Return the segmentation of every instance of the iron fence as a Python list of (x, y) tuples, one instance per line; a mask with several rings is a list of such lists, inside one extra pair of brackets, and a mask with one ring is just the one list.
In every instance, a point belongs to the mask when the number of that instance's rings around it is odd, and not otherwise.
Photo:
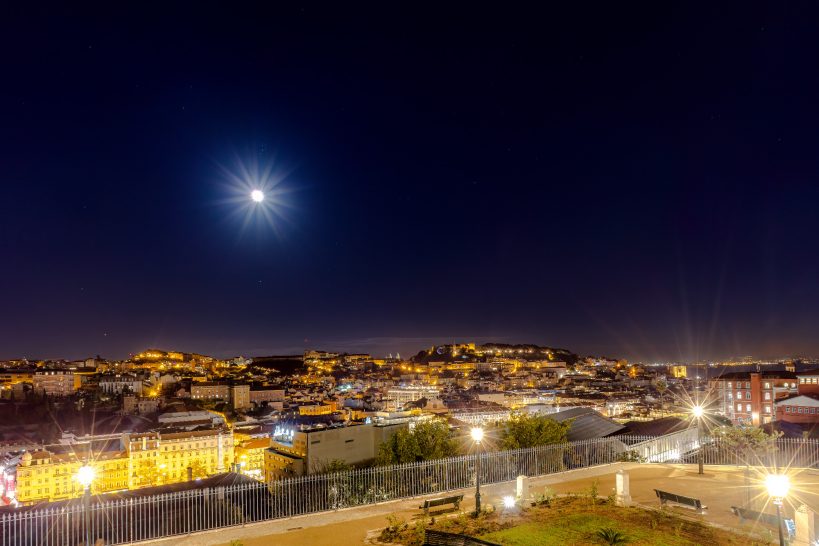
[[(99, 538), (107, 545), (125, 544), (314, 513), (420, 496), (439, 494), (474, 486), (477, 466), (482, 485), (514, 480), (518, 475), (539, 476), (630, 460), (645, 462), (695, 462), (700, 443), (690, 431), (657, 438), (641, 437), (622, 437), (599, 439), (508, 451), (490, 452), (416, 463), (363, 469), (329, 474), (289, 478), (268, 483), (254, 482), (107, 501), (84, 503), (80, 500), (43, 507), (26, 507), (0, 513), (0, 546), (39, 546), (84, 544), (89, 536), (93, 545)], [(775, 449), (769, 450), (765, 460), (749, 457), (718, 439), (707, 439), (702, 442), (705, 464), (767, 465), (819, 467), (819, 442), (812, 440), (779, 440)]]

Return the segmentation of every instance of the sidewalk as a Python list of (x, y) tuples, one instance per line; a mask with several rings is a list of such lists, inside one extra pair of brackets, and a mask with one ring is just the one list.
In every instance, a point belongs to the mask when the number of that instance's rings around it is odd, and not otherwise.
[[(635, 504), (656, 508), (658, 504), (654, 488), (698, 498), (708, 507), (707, 513), (701, 516), (682, 508), (676, 509), (687, 516), (718, 526), (747, 531), (755, 527), (750, 522), (740, 526), (738, 518), (731, 513), (730, 507), (744, 505), (748, 496), (742, 467), (706, 467), (704, 475), (699, 476), (695, 465), (675, 465), (620, 463), (535, 478), (530, 481), (530, 493), (540, 493), (546, 486), (558, 493), (587, 493), (596, 479), (599, 496), (605, 497), (614, 491), (616, 470), (623, 469), (629, 471), (632, 499)], [(223, 546), (236, 539), (246, 546), (278, 545), (285, 546), (350, 546), (364, 544), (367, 536), (386, 526), (387, 515), (396, 515), (412, 522), (423, 514), (418, 508), (424, 498), (410, 499), (291, 518), (163, 540), (154, 543), (164, 546)], [(819, 472), (811, 471), (800, 476), (799, 483), (795, 483), (784, 508), (788, 518), (792, 517), (794, 508), (804, 503), (819, 511)], [(502, 497), (515, 494), (515, 482), (506, 482), (481, 488), (483, 504), (500, 504)], [(754, 487), (751, 496), (758, 496), (756, 510), (773, 511), (759, 479), (753, 478)], [(470, 511), (474, 506), (474, 489), (457, 490), (464, 495), (462, 511)], [(756, 527), (757, 531), (767, 529)]]

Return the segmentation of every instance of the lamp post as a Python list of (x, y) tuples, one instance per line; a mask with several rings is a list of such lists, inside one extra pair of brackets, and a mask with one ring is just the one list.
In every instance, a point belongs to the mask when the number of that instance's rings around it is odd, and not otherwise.
[(79, 469), (76, 477), (78, 482), (84, 487), (83, 502), (83, 514), (85, 533), (85, 542), (86, 546), (91, 546), (92, 543), (91, 538), (90, 513), (90, 488), (95, 476), (95, 470), (90, 465), (86, 464)]
[(696, 418), (697, 422), (698, 457), (698, 474), (703, 475), (703, 453), (702, 430), (702, 419), (704, 412), (703, 408), (699, 405), (695, 405), (692, 409), (692, 415)]
[[(479, 451), (476, 455), (476, 462), (475, 466), (476, 470), (476, 483), (475, 506), (475, 516), (478, 517), (481, 511), (480, 477), (480, 455)], [(480, 448), (484, 433), (483, 429), (480, 427), (475, 427), (471, 429), (471, 436), (477, 447)]]
[(788, 476), (783, 474), (769, 474), (766, 478), (766, 484), (769, 496), (772, 498), (773, 503), (776, 507), (777, 513), (777, 522), (779, 541), (779, 546), (785, 546), (785, 542), (782, 527), (782, 517), (781, 510), (782, 502), (789, 490), (790, 485)]

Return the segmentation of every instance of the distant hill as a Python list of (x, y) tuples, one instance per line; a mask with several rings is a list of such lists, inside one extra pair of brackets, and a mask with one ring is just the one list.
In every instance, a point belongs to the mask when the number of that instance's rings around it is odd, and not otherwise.
[(464, 344), (455, 344), (434, 346), (429, 349), (421, 351), (411, 359), (415, 362), (425, 363), (438, 361), (451, 362), (461, 360), (468, 360), (485, 361), (497, 357), (519, 358), (525, 360), (544, 360), (564, 362), (568, 365), (574, 365), (579, 359), (578, 355), (565, 349), (542, 346), (531, 344), (515, 344), (489, 343), (484, 345)]
[(285, 375), (290, 375), (301, 372), (305, 369), (302, 355), (284, 355), (280, 356), (252, 357), (252, 365), (267, 369), (273, 369)]

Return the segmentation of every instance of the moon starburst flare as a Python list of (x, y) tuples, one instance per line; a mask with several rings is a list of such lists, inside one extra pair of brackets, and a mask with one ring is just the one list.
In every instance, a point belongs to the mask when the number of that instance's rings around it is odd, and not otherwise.
[(290, 223), (286, 212), (293, 207), (286, 196), (293, 191), (284, 183), (291, 172), (275, 164), (272, 160), (264, 161), (256, 157), (245, 159), (237, 156), (230, 167), (220, 165), (226, 196), (220, 203), (231, 207), (228, 217), (237, 219), (241, 222), (240, 234), (244, 234), (249, 227), (254, 226), (273, 231), (277, 236), (281, 236), (283, 224)]

